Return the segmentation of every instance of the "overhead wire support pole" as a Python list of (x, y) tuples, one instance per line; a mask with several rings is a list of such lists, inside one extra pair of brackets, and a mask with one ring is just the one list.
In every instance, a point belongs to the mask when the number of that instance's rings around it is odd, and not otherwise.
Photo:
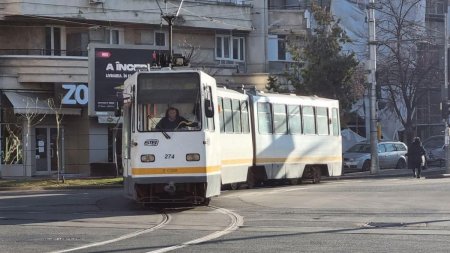
[[(156, 2), (161, 12), (161, 17), (168, 23), (169, 29), (169, 67), (172, 67), (173, 55), (173, 51), (172, 47), (173, 41), (173, 25), (174, 21), (178, 16), (182, 7), (184, 0), (182, 0), (180, 4), (176, 13), (177, 14), (167, 14), (169, 13), (164, 14), (158, 0), (156, 0)], [(166, 3), (166, 12), (167, 10), (167, 1), (165, 1)]]
[(448, 86), (448, 46), (449, 40), (448, 36), (449, 36), (448, 30), (449, 26), (448, 21), (448, 0), (444, 8), (445, 13), (444, 14), (444, 78), (442, 94), (442, 110), (448, 110), (444, 112), (443, 122), (445, 127), (444, 133), (445, 133), (445, 158), (446, 173), (450, 173), (450, 151), (449, 142), (450, 136), (449, 121), (448, 102), (449, 97), (448, 92), (449, 91)]
[(369, 71), (368, 80), (370, 84), (370, 136), (371, 158), (371, 163), (370, 170), (371, 174), (376, 174), (379, 172), (378, 149), (377, 119), (377, 115), (376, 86), (376, 52), (377, 46), (375, 25), (375, 0), (370, 0), (367, 6), (368, 10), (368, 24), (369, 38), (368, 42), (369, 48), (369, 56), (368, 67)]

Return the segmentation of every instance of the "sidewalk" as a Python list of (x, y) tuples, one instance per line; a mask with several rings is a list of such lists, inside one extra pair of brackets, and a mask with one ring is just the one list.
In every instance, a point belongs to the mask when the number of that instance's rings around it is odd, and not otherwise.
[[(401, 177), (412, 177), (412, 171), (409, 169), (381, 169), (377, 174), (373, 174), (369, 171), (361, 172), (346, 172), (341, 176), (334, 178), (337, 179), (350, 179), (373, 178), (378, 178)], [(430, 167), (427, 169), (422, 171), (422, 178), (439, 178), (450, 177), (450, 174), (446, 174), (446, 169), (441, 167)]]

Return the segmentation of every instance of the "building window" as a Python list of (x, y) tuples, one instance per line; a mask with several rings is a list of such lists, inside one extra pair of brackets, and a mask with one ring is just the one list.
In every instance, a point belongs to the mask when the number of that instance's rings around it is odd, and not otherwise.
[(165, 47), (166, 45), (166, 34), (163, 32), (155, 32), (154, 34), (155, 42), (155, 46)]
[(108, 28), (107, 30), (106, 28), (105, 41), (106, 43), (111, 44), (119, 44), (120, 40), (119, 39), (120, 35), (120, 31), (117, 29)]
[(446, 6), (444, 6), (444, 2), (442, 1), (427, 1), (426, 6), (427, 6), (426, 9), (427, 14), (436, 14), (440, 15), (444, 14)]
[(288, 51), (286, 36), (287, 35), (269, 35), (268, 38), (268, 55), (269, 61), (289, 61), (292, 59), (291, 55)]
[(269, 9), (297, 9), (304, 8), (308, 6), (308, 0), (269, 0)]
[(244, 58), (245, 52), (245, 41), (243, 37), (236, 37), (225, 35), (216, 35), (216, 59), (223, 60), (244, 61), (245, 57)]
[(61, 55), (61, 27), (60, 27), (49, 26), (45, 28), (45, 55)]

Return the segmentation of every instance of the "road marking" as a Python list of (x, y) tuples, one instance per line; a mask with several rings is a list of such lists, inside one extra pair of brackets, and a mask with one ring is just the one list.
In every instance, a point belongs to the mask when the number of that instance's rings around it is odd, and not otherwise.
[(215, 232), (206, 236), (176, 245), (151, 251), (145, 253), (162, 253), (171, 251), (202, 243), (208, 241), (218, 238), (232, 232), (236, 230), (243, 225), (243, 217), (238, 214), (233, 212), (230, 210), (212, 206), (208, 206), (213, 208), (222, 213), (227, 215), (231, 218), (232, 222), (228, 227), (223, 230)]
[(135, 232), (124, 235), (117, 238), (112, 239), (100, 242), (93, 243), (73, 248), (62, 250), (49, 252), (52, 253), (61, 253), (75, 251), (88, 248), (105, 245), (127, 239), (131, 238), (147, 233), (151, 232), (163, 227), (164, 226), (171, 221), (171, 217), (169, 214), (163, 214), (163, 220), (157, 225), (150, 228)]
[(25, 198), (42, 197), (57, 196), (61, 196), (66, 195), (68, 194), (36, 194), (32, 195), (24, 195), (8, 196), (0, 196), (0, 199), (14, 199)]

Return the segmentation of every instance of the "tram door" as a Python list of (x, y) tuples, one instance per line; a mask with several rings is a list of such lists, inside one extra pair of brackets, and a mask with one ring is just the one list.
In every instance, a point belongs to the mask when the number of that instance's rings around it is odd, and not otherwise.
[[(56, 153), (57, 145), (57, 128), (53, 127), (35, 127), (35, 144), (36, 174), (42, 175), (49, 174), (57, 172), (58, 166), (57, 151)], [(59, 146), (60, 150), (60, 156), (63, 157), (61, 146), (62, 148), (61, 141)], [(60, 141), (62, 138), (62, 134), (63, 132), (60, 128)]]

